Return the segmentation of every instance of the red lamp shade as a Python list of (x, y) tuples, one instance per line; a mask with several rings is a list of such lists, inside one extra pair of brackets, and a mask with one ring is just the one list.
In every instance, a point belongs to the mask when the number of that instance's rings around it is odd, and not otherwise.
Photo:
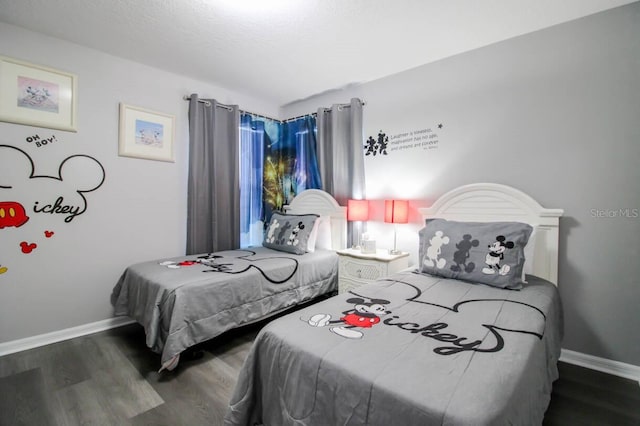
[(384, 221), (388, 223), (408, 223), (408, 214), (409, 210), (408, 205), (409, 205), (408, 201), (404, 200), (385, 200), (385, 210)]
[(347, 221), (367, 221), (369, 217), (369, 204), (367, 200), (361, 200), (349, 199), (347, 207)]

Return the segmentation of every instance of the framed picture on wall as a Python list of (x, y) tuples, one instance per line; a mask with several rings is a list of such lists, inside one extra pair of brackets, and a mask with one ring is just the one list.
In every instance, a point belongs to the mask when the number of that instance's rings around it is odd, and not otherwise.
[(119, 155), (144, 159), (174, 162), (174, 153), (173, 146), (175, 117), (170, 115), (134, 106), (121, 103), (120, 108), (119, 143)]
[(42, 66), (21, 61), (8, 57), (0, 56), (0, 121), (77, 132), (76, 118), (77, 108), (77, 77), (73, 74)]

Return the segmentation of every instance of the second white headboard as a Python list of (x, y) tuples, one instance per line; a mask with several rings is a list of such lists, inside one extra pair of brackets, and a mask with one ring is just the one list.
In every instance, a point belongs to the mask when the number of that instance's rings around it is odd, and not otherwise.
[(557, 285), (558, 281), (558, 254), (559, 232), (559, 218), (563, 213), (563, 209), (549, 209), (543, 207), (531, 197), (523, 192), (507, 185), (491, 183), (476, 183), (462, 186), (454, 189), (441, 196), (431, 207), (419, 209), (423, 219), (434, 218), (441, 218), (450, 220), (483, 222), (500, 221), (515, 221), (527, 223), (535, 227), (536, 231), (534, 257), (533, 274)]

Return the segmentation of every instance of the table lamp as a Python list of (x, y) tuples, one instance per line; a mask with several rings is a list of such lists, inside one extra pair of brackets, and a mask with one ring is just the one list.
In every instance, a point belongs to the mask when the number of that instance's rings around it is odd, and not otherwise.
[(352, 248), (359, 247), (362, 233), (362, 222), (369, 220), (369, 202), (366, 200), (349, 199), (347, 207), (347, 221), (355, 222), (353, 231), (354, 230), (352, 238)]
[(404, 200), (385, 200), (385, 210), (384, 221), (387, 223), (394, 223), (394, 248), (388, 252), (391, 254), (399, 254), (402, 252), (397, 249), (397, 233), (396, 224), (401, 223), (408, 223), (408, 201)]

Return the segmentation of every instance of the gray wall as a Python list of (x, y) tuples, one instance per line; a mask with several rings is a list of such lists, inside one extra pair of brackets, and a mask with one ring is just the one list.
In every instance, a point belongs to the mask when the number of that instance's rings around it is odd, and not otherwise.
[[(280, 117), (296, 116), (357, 95), (365, 100), (365, 133), (372, 136), (382, 129), (390, 135), (444, 125), (437, 133), (440, 146), (430, 151), (411, 150), (390, 153), (388, 157), (365, 158), (368, 197), (379, 200), (393, 196), (411, 198), (413, 208), (426, 205), (451, 188), (470, 182), (490, 181), (510, 184), (534, 196), (543, 206), (565, 208), (561, 240), (560, 287), (565, 308), (565, 348), (640, 366), (639, 330), (639, 218), (597, 217), (593, 208), (610, 215), (621, 208), (640, 208), (638, 159), (640, 155), (640, 4), (634, 4), (517, 38), (370, 83), (323, 95), (281, 109)], [(0, 122), (0, 144), (16, 145), (29, 152), (41, 174), (55, 174), (62, 159), (78, 153), (96, 157), (107, 171), (104, 186), (88, 196), (89, 210), (68, 225), (55, 218), (33, 217), (30, 228), (0, 229), (0, 264), (9, 270), (0, 276), (0, 343), (110, 318), (109, 293), (122, 270), (130, 263), (183, 254), (186, 216), (187, 106), (180, 97), (192, 91), (268, 115), (279, 116), (276, 106), (209, 84), (174, 75), (0, 23), (0, 54), (76, 73), (79, 79), (79, 132), (70, 133)], [(176, 163), (166, 163), (117, 157), (118, 102), (126, 102), (176, 115)], [(399, 248), (417, 252), (418, 217), (414, 208), (411, 225), (398, 228)], [(392, 230), (382, 222), (381, 201), (370, 225), (383, 247), (392, 244)], [(55, 135), (59, 143), (39, 148), (27, 145), (26, 138), (34, 134)], [(16, 252), (16, 242), (24, 239), (42, 243), (30, 256)], [(52, 227), (57, 232), (51, 240), (42, 239), (41, 230)]]
[(284, 107), (281, 116), (293, 116), (315, 110), (318, 106), (344, 102), (355, 96), (364, 99), (365, 136), (376, 136), (380, 130), (391, 136), (430, 128), (438, 147), (430, 150), (413, 147), (389, 152), (387, 156), (365, 156), (367, 198), (374, 200), (374, 214), (368, 228), (382, 247), (392, 246), (393, 228), (382, 222), (382, 199), (392, 197), (409, 199), (414, 208), (410, 225), (398, 227), (398, 247), (411, 252), (414, 263), (418, 246), (415, 232), (420, 226), (416, 208), (428, 204), (448, 190), (467, 183), (488, 181), (509, 184), (531, 195), (545, 207), (565, 209), (561, 224), (559, 286), (565, 310), (565, 349), (640, 366), (640, 282), (640, 219), (637, 213), (640, 206), (640, 2), (529, 34), (346, 90), (326, 94)]
[[(224, 103), (236, 103), (249, 110), (260, 111), (268, 115), (278, 115), (278, 106), (206, 83), (186, 78), (0, 23), (0, 54), (78, 74), (78, 132), (74, 133), (0, 122), (0, 144), (11, 145), (26, 151), (35, 162), (36, 174), (52, 176), (57, 174), (61, 161), (71, 155), (82, 154), (94, 156), (106, 170), (106, 180), (100, 188), (86, 195), (88, 210), (67, 224), (59, 215), (36, 214), (32, 213), (33, 199), (52, 199), (65, 182), (51, 192), (36, 185), (26, 189), (0, 190), (0, 201), (23, 201), (31, 220), (19, 228), (0, 228), (0, 265), (8, 270), (0, 275), (0, 344), (6, 342), (101, 321), (113, 316), (109, 300), (112, 289), (126, 265), (147, 260), (181, 255), (185, 252), (188, 137), (187, 102), (182, 100), (183, 95), (195, 92), (204, 97), (214, 97)], [(176, 163), (118, 157), (118, 106), (121, 102), (176, 115)], [(41, 138), (55, 136), (56, 142), (39, 147), (26, 141), (37, 133)], [(35, 242), (38, 246), (31, 254), (22, 254), (18, 244), (22, 241)], [(48, 240), (42, 233), (50, 229), (56, 233)], [(14, 176), (18, 184), (26, 183), (29, 179)], [(14, 173), (24, 173), (23, 167)]]

